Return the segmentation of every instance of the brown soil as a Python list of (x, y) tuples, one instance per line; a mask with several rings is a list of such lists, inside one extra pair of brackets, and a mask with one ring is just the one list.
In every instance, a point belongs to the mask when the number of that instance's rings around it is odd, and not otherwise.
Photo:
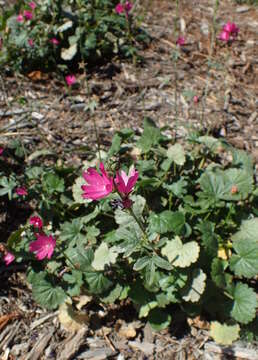
[[(175, 2), (164, 0), (146, 0), (146, 11), (143, 26), (153, 38), (150, 47), (142, 52), (143, 63), (137, 66), (125, 61), (113, 60), (113, 62), (87, 73), (90, 96), (87, 95), (84, 76), (79, 76), (80, 85), (68, 94), (63, 84), (52, 75), (32, 74), (28, 77), (1, 75), (0, 113), (1, 145), (7, 145), (10, 139), (21, 138), (32, 150), (52, 147), (70, 163), (80, 165), (83, 158), (87, 157), (87, 152), (79, 150), (83, 146), (96, 150), (96, 141), (94, 133), (93, 116), (97, 124), (102, 147), (109, 146), (115, 130), (130, 126), (140, 130), (144, 116), (151, 117), (160, 126), (167, 125), (176, 137), (183, 139), (192, 128), (202, 128), (219, 137), (223, 137), (237, 147), (249, 151), (258, 164), (257, 56), (257, 39), (258, 11), (254, 6), (237, 6), (233, 1), (221, 0), (218, 15), (218, 24), (231, 20), (240, 27), (239, 37), (231, 46), (217, 44), (211, 56), (212, 68), (208, 71), (207, 61), (211, 52), (210, 27), (214, 0), (180, 1), (180, 23), (185, 32), (186, 44), (181, 49), (176, 71), (177, 77), (176, 82), (175, 67), (170, 55), (175, 49), (174, 23), (175, 13)], [(232, 358), (232, 350), (214, 346), (209, 342), (208, 325), (199, 319), (189, 323), (183, 322), (168, 331), (154, 334), (142, 323), (137, 322), (132, 312), (131, 319), (118, 319), (124, 309), (116, 308), (116, 316), (109, 318), (110, 308), (90, 309), (91, 321), (76, 335), (71, 335), (60, 327), (56, 313), (45, 312), (33, 302), (22, 271), (17, 264), (8, 268), (0, 267), (1, 284), (0, 301), (0, 359), (20, 360), (39, 359), (157, 359), (220, 359)], [(135, 335), (130, 339), (119, 335), (119, 328), (129, 324), (135, 329)], [(93, 99), (99, 104), (93, 115), (82, 110)], [(197, 105), (186, 96), (190, 90), (200, 98)], [(11, 222), (10, 213), (3, 211), (2, 221), (7, 227), (6, 219)], [(244, 346), (232, 349), (236, 357)], [(246, 358), (251, 358), (252, 351), (247, 349)], [(125, 308), (128, 313), (133, 309)], [(14, 211), (11, 216), (17, 218)], [(177, 97), (177, 112), (175, 104)]]

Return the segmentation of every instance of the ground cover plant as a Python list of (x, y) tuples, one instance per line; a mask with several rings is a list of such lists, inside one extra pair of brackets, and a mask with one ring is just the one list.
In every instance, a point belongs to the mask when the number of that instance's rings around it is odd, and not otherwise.
[(154, 329), (159, 330), (169, 326), (178, 310), (191, 316), (201, 314), (211, 320), (211, 336), (220, 343), (230, 344), (240, 336), (240, 330), (251, 337), (256, 313), (255, 279), (258, 269), (258, 209), (258, 195), (251, 158), (248, 154), (210, 136), (193, 133), (184, 146), (176, 142), (155, 126), (151, 119), (145, 118), (144, 131), (140, 136), (130, 129), (125, 129), (115, 134), (110, 151), (98, 153), (102, 157), (93, 157), (83, 164), (82, 169), (68, 168), (58, 161), (55, 166), (42, 166), (37, 160), (45, 153), (35, 153), (30, 156), (28, 167), (23, 163), (20, 175), (1, 173), (0, 194), (21, 202), (33, 202), (35, 211), (26, 223), (10, 236), (6, 245), (2, 249), (3, 259), (7, 265), (14, 261), (28, 263), (27, 278), (32, 286), (33, 297), (43, 307), (54, 309), (81, 294), (90, 294), (96, 303), (109, 303), (130, 301), (138, 311), (139, 318), (148, 320)]
[(127, 1), (123, 4), (112, 0), (85, 1), (77, 0), (71, 1), (64, 0), (53, 2), (46, 1), (34, 2), (20, 1), (9, 9), (3, 11), (0, 24), (1, 49), (0, 66), (7, 65), (12, 70), (27, 72), (38, 70), (48, 71), (53, 70), (58, 70), (62, 73), (69, 73), (69, 69), (76, 70), (85, 68), (84, 64), (93, 65), (106, 61), (115, 55), (135, 58), (137, 53), (136, 49), (140, 42), (148, 40), (147, 36), (136, 23), (136, 16), (132, 15), (133, 11), (133, 3)]

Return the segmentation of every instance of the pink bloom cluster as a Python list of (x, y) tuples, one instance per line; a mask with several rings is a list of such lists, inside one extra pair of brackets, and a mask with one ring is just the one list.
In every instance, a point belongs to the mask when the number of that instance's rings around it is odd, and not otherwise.
[(4, 148), (0, 147), (0, 154), (1, 156), (4, 151)]
[(227, 42), (235, 40), (238, 34), (239, 30), (235, 23), (227, 22), (223, 27), (221, 32), (219, 36), (219, 40)]
[(133, 6), (133, 4), (131, 2), (127, 1), (123, 4), (124, 3), (121, 3), (117, 4), (115, 8), (116, 13), (119, 14), (125, 13), (127, 17), (129, 13), (130, 12)]
[(33, 241), (29, 244), (29, 251), (35, 254), (35, 255), (38, 260), (42, 260), (47, 257), (49, 259), (50, 259), (54, 251), (56, 245), (56, 241), (52, 236), (48, 236), (42, 231), (43, 223), (42, 219), (40, 217), (36, 216), (32, 216), (29, 221), (30, 225), (31, 225), (36, 229), (40, 230), (40, 233), (35, 233), (37, 240)]
[(60, 42), (57, 38), (53, 37), (55, 38), (51, 38), (50, 41), (53, 45), (59, 45)]
[(11, 252), (7, 252), (4, 256), (3, 259), (5, 263), (5, 264), (7, 267), (10, 263), (14, 261), (15, 257)]
[(185, 38), (183, 36), (179, 36), (177, 40), (176, 41), (176, 45), (181, 46), (183, 46), (185, 43)]
[(123, 171), (117, 172), (115, 178), (109, 177), (104, 167), (104, 163), (100, 163), (100, 173), (98, 173), (96, 169), (90, 168), (82, 174), (87, 184), (82, 186), (83, 193), (82, 197), (86, 199), (98, 200), (104, 198), (110, 194), (114, 189), (118, 192), (122, 199), (123, 207), (127, 208), (131, 206), (132, 202), (129, 198), (130, 193), (131, 193), (138, 178), (139, 174), (134, 167), (130, 168), (128, 175)]
[(21, 23), (22, 21), (23, 23), (24, 19), (28, 20), (32, 20), (33, 16), (33, 11), (36, 7), (37, 6), (35, 2), (29, 2), (28, 6), (29, 6), (32, 11), (28, 10), (24, 10), (22, 14), (20, 14), (16, 17), (16, 21)]
[(49, 259), (50, 259), (54, 251), (56, 245), (56, 241), (52, 236), (48, 236), (44, 234), (35, 234), (37, 238), (38, 239), (30, 243), (29, 247), (29, 251), (34, 253), (35, 255), (38, 260), (42, 260), (47, 257)]
[(27, 189), (24, 187), (20, 187), (16, 188), (16, 194), (20, 196), (24, 196), (28, 195)]
[(71, 86), (76, 82), (76, 78), (75, 75), (70, 74), (70, 75), (65, 76), (65, 80), (67, 85), (70, 86)]

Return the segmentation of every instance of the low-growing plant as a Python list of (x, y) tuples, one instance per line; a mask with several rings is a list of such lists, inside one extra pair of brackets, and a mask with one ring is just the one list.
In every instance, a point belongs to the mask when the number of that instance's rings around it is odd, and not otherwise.
[(13, 69), (25, 72), (36, 70), (53, 70), (57, 68), (65, 73), (68, 68), (79, 69), (83, 63), (94, 64), (105, 61), (116, 55), (128, 57), (136, 56), (136, 49), (139, 42), (148, 40), (147, 34), (136, 25), (136, 15), (133, 8), (133, 4), (128, 1), (119, 4), (129, 10), (117, 11), (118, 0), (69, 0), (49, 1), (45, 0), (38, 3), (24, 1), (20, 1), (9, 10), (4, 11), (0, 18), (0, 30), (1, 44), (0, 65), (7, 65)]
[[(98, 303), (113, 303), (128, 299), (136, 308), (140, 318), (148, 320), (154, 329), (158, 330), (169, 326), (179, 310), (191, 316), (200, 314), (212, 321), (211, 334), (216, 341), (228, 344), (239, 337), (240, 325), (250, 339), (251, 330), (256, 313), (255, 281), (258, 271), (258, 191), (255, 180), (252, 159), (246, 152), (234, 148), (224, 141), (208, 136), (192, 134), (184, 145), (176, 143), (149, 119), (145, 119), (143, 132), (140, 137), (128, 128), (117, 133), (108, 152), (102, 152), (102, 164), (94, 157), (83, 163), (83, 170), (67, 167), (59, 161), (53, 166), (36, 165), (38, 156), (52, 155), (43, 151), (31, 154), (21, 175), (1, 174), (0, 195), (28, 202), (33, 199), (35, 214), (28, 221), (10, 236), (2, 253), (6, 265), (14, 261), (28, 263), (27, 279), (31, 283), (33, 297), (43, 307), (55, 309), (67, 300), (84, 293), (91, 294)], [(18, 194), (17, 187), (22, 187), (25, 192)]]

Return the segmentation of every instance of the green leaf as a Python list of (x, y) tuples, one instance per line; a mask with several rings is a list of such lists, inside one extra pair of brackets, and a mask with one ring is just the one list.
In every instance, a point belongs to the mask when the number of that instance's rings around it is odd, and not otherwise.
[(67, 283), (68, 283), (67, 289), (67, 293), (72, 297), (72, 296), (76, 296), (80, 295), (81, 289), (82, 284), (83, 286), (83, 276), (81, 271), (76, 270), (72, 270), (72, 272), (71, 274), (65, 273), (63, 276), (63, 280)]
[(201, 240), (204, 247), (208, 255), (214, 257), (217, 255), (218, 247), (218, 239), (216, 234), (215, 233), (215, 224), (211, 222), (207, 221), (202, 221), (201, 223), (197, 225), (197, 229), (202, 233)]
[(168, 260), (172, 263), (173, 266), (180, 267), (182, 268), (190, 266), (191, 264), (196, 262), (199, 256), (199, 251), (200, 249), (198, 244), (194, 241), (189, 242), (185, 244), (182, 243), (181, 239), (177, 236), (172, 240), (168, 240), (166, 245), (163, 247), (161, 251), (162, 255), (167, 256)]
[(243, 240), (233, 241), (233, 248), (237, 254), (233, 254), (230, 260), (230, 269), (238, 276), (243, 276), (247, 278), (251, 278), (258, 275), (258, 242), (248, 239)]
[(221, 148), (222, 143), (221, 141), (216, 138), (215, 138), (211, 136), (201, 136), (197, 138), (199, 143), (203, 144), (212, 151), (215, 152), (220, 146)]
[(28, 163), (38, 158), (38, 157), (47, 156), (55, 156), (55, 157), (57, 156), (56, 153), (51, 150), (47, 149), (40, 149), (42, 150), (37, 150), (30, 154), (26, 160), (27, 164)]
[(211, 275), (212, 279), (217, 286), (221, 288), (226, 288), (232, 281), (232, 277), (231, 275), (226, 273), (225, 271), (228, 265), (228, 262), (224, 260), (218, 258), (214, 258), (212, 262), (211, 269)]
[(64, 192), (64, 180), (59, 177), (59, 176), (53, 173), (49, 173), (45, 175), (43, 179), (43, 185), (46, 189), (49, 194), (51, 194), (55, 192)]
[(237, 321), (241, 323), (246, 324), (250, 322), (255, 318), (256, 312), (256, 293), (250, 288), (245, 284), (238, 282), (240, 283), (237, 283), (233, 291), (233, 296), (234, 300), (233, 307), (231, 311), (231, 316)]
[(81, 235), (81, 231), (83, 226), (82, 220), (79, 218), (77, 218), (72, 220), (72, 222), (66, 222), (63, 224), (61, 224), (61, 232), (60, 236), (61, 240), (69, 242), (69, 246), (73, 246), (81, 244), (83, 244), (83, 242), (84, 238), (86, 243), (86, 236), (82, 234)]
[(233, 148), (231, 150), (233, 157), (232, 165), (240, 167), (245, 170), (249, 173), (252, 173), (254, 164), (253, 163), (252, 157), (245, 151)]
[(118, 254), (115, 247), (109, 248), (105, 242), (103, 242), (97, 249), (94, 254), (94, 259), (92, 263), (92, 265), (95, 270), (100, 270), (98, 271), (104, 270), (106, 264), (107, 265), (114, 264), (118, 255)]
[(34, 167), (28, 167), (30, 168), (26, 169), (26, 176), (30, 179), (39, 179), (43, 173), (44, 171), (42, 167), (36, 166), (32, 166)]
[(172, 270), (172, 267), (170, 263), (166, 260), (157, 255), (154, 255), (153, 258), (153, 260), (156, 266), (160, 268), (168, 271)]
[(116, 286), (112, 289), (109, 292), (107, 296), (101, 297), (101, 301), (108, 304), (114, 304), (117, 299), (119, 299), (121, 294), (123, 290), (123, 288), (120, 284), (116, 284)]
[(179, 198), (183, 198), (183, 196), (187, 194), (187, 188), (186, 190), (187, 185), (187, 181), (185, 181), (183, 177), (180, 180), (172, 184), (163, 184), (162, 187), (170, 192), (172, 192), (175, 196)]
[(173, 212), (168, 210), (166, 210), (159, 214), (152, 213), (149, 219), (149, 229), (151, 233), (155, 232), (161, 234), (163, 234), (169, 232), (173, 232), (179, 235), (185, 223), (185, 219), (184, 214), (178, 211), (177, 212)]
[(194, 270), (191, 275), (191, 282), (187, 284), (187, 285), (182, 291), (182, 297), (185, 301), (198, 302), (205, 289), (206, 274), (200, 269), (194, 269)]
[[(75, 248), (68, 248), (65, 252), (66, 257), (69, 259), (76, 268), (77, 269), (83, 272), (87, 271), (91, 271), (92, 269), (91, 263), (92, 263), (94, 256), (94, 254), (92, 248), (85, 249), (82, 247), (78, 246)], [(67, 261), (67, 265), (71, 267), (71, 264), (68, 259)]]
[(116, 236), (117, 240), (125, 240), (118, 245), (119, 251), (120, 252), (124, 253), (124, 257), (128, 257), (129, 256), (133, 253), (138, 251), (141, 247), (141, 242), (142, 232), (137, 223), (134, 227), (134, 225), (130, 225), (129, 227), (121, 226), (116, 230)]
[(107, 157), (110, 158), (116, 154), (118, 154), (121, 148), (121, 140), (122, 140), (120, 136), (117, 134), (115, 134), (112, 140), (112, 143), (110, 149), (109, 149)]
[(159, 128), (157, 128), (154, 122), (149, 118), (145, 118), (144, 121), (144, 130), (142, 135), (140, 139), (137, 143), (137, 146), (145, 152), (149, 152), (152, 147), (153, 146), (158, 144), (161, 138), (161, 134)]
[[(253, 180), (252, 175), (241, 169), (228, 169), (224, 171), (217, 169), (209, 170), (211, 169), (205, 171), (199, 180), (200, 185), (202, 192), (198, 193), (198, 197), (204, 198), (213, 203), (215, 203), (221, 200), (233, 201), (237, 201), (242, 200), (247, 198), (248, 194), (252, 192), (252, 188)], [(232, 193), (232, 188), (236, 188), (238, 190), (236, 192)]]
[(171, 321), (171, 315), (159, 309), (154, 309), (152, 310), (151, 310), (149, 315), (148, 317), (148, 321), (153, 329), (156, 331), (159, 331), (165, 329), (170, 325)]
[(254, 242), (258, 242), (258, 218), (251, 218), (253, 219), (243, 221), (241, 224), (240, 230), (232, 237), (232, 240), (233, 242), (238, 241), (245, 241), (243, 242), (250, 240)]
[(158, 302), (153, 300), (148, 303), (141, 306), (139, 310), (139, 318), (147, 317), (150, 311), (156, 307), (158, 306)]
[(152, 259), (148, 256), (145, 256), (137, 260), (135, 264), (134, 265), (133, 269), (136, 271), (139, 271), (146, 267), (151, 260)]
[(8, 197), (10, 201), (12, 198), (12, 192), (14, 188), (15, 188), (17, 184), (15, 180), (11, 178), (8, 179), (6, 176), (4, 176), (0, 178), (0, 186), (3, 188), (0, 188), (0, 196), (4, 196), (4, 195), (8, 194)]
[(85, 199), (82, 197), (83, 191), (81, 188), (81, 186), (86, 184), (86, 183), (83, 177), (78, 177), (75, 182), (73, 186), (72, 187), (72, 191), (73, 197), (76, 203), (81, 204), (88, 203), (86, 202), (90, 202), (93, 200), (87, 199)]
[(36, 302), (37, 302), (42, 306), (48, 309), (54, 309), (64, 302), (67, 296), (62, 288), (58, 284), (57, 286), (56, 278), (52, 278), (47, 274), (42, 272), (32, 277), (33, 282), (32, 283), (32, 294)]
[[(138, 225), (134, 218), (130, 214), (123, 210), (117, 209), (115, 212), (115, 220), (117, 224), (126, 227), (133, 225), (138, 226)], [(134, 195), (130, 197), (133, 202), (133, 204), (132, 208), (137, 218), (141, 218), (142, 213), (144, 209), (146, 202), (146, 201), (142, 196), (138, 195)]]
[(103, 293), (109, 289), (113, 284), (108, 278), (101, 273), (99, 272), (87, 272), (84, 274), (86, 280), (89, 285), (89, 290), (94, 293), (96, 294), (100, 294)]
[(175, 144), (168, 148), (167, 153), (167, 155), (168, 159), (172, 160), (175, 164), (180, 166), (184, 165), (186, 159), (185, 158), (185, 153), (183, 148), (181, 144)]
[(211, 323), (210, 330), (210, 336), (214, 339), (216, 343), (223, 345), (230, 345), (239, 338), (240, 332), (240, 328), (238, 324), (234, 325), (232, 325), (222, 324), (216, 321), (212, 321)]
[(18, 244), (21, 240), (21, 235), (24, 230), (24, 227), (21, 228), (13, 232), (9, 237), (7, 241), (7, 246), (11, 249), (15, 249)]

